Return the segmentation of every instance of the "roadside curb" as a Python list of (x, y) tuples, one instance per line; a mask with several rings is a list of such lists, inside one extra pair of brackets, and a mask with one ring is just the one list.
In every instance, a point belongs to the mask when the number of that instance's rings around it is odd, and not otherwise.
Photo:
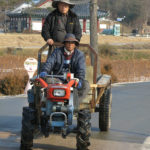
[(9, 96), (11, 95), (5, 96), (0, 96), (0, 100), (3, 99), (8, 99), (14, 97), (12, 98), (23, 97), (21, 98), (25, 97), (26, 99), (27, 95), (25, 94), (21, 94), (19, 95), (13, 95)]
[(112, 86), (117, 86), (121, 85), (132, 84), (145, 83), (150, 83), (150, 80), (146, 81), (142, 81), (130, 82), (125, 82), (113, 83)]

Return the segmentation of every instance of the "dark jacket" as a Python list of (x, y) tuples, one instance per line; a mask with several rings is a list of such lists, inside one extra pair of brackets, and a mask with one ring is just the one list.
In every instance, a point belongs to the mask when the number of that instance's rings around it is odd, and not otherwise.
[[(55, 10), (47, 16), (42, 29), (42, 33), (41, 34), (45, 41), (46, 41), (51, 38), (52, 39), (56, 42), (60, 42), (59, 41), (55, 41), (55, 36), (54, 31), (57, 30), (59, 22), (58, 19), (62, 14), (57, 10), (59, 9), (57, 9)], [(67, 18), (66, 28), (66, 32), (69, 33), (73, 33), (75, 35), (76, 39), (80, 41), (82, 34), (81, 28), (78, 17), (77, 16), (77, 15), (70, 10), (69, 10)]]
[[(53, 52), (51, 56), (49, 56), (46, 62), (42, 68), (42, 72), (46, 72), (50, 75), (52, 70), (54, 75), (63, 74), (62, 69), (63, 71), (64, 59), (65, 59), (64, 52), (64, 47), (60, 47), (62, 48), (56, 48)], [(71, 59), (71, 73), (74, 73), (74, 77), (81, 79), (79, 80), (84, 80), (85, 78), (85, 61), (84, 54), (82, 52), (75, 48), (73, 55)]]

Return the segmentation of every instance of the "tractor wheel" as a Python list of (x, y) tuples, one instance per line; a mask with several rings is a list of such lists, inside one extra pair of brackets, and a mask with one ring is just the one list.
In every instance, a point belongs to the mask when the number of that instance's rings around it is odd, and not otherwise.
[(31, 150), (32, 146), (33, 146), (34, 126), (35, 122), (34, 124), (35, 120), (35, 113), (34, 109), (28, 107), (24, 107), (23, 109), (22, 122), (22, 126), (21, 137), (21, 141), (20, 150)]
[(101, 99), (99, 106), (99, 127), (100, 131), (108, 131), (111, 125), (111, 112), (112, 100), (111, 87), (108, 87), (105, 91)]
[(88, 150), (88, 146), (90, 146), (90, 142), (89, 140), (91, 128), (90, 118), (91, 120), (91, 114), (89, 110), (86, 109), (84, 110), (79, 111), (78, 116), (77, 122), (77, 126), (78, 132), (76, 137), (77, 141), (77, 150)]

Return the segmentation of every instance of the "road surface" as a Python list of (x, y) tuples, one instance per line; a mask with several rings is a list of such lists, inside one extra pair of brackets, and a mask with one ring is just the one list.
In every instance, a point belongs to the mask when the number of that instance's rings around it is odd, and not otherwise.
[[(92, 114), (92, 131), (91, 144), (90, 149), (93, 150), (150, 150), (150, 83), (138, 83), (134, 84), (120, 85), (113, 86), (112, 91), (113, 96), (112, 111), (112, 125), (110, 131), (106, 133), (104, 132), (99, 132), (98, 125), (98, 114)], [(18, 97), (1, 97), (0, 100), (0, 150), (19, 150), (20, 135), (21, 123), (21, 119), (22, 107), (27, 105), (26, 97), (20, 96)], [(71, 134), (67, 139), (63, 139), (58, 135), (51, 135), (48, 139), (43, 138), (34, 140), (34, 150), (75, 150), (76, 144), (75, 135)]]

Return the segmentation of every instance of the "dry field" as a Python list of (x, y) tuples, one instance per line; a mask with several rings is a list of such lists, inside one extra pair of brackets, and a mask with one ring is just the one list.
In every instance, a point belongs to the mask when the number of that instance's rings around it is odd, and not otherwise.
[(113, 73), (117, 78), (119, 83), (120, 82), (128, 82), (145, 81), (150, 81), (150, 60), (127, 60), (129, 61), (125, 60), (115, 60), (105, 59), (101, 59), (101, 66), (105, 65), (106, 64), (110, 64), (112, 65), (112, 69)]
[[(101, 62), (101, 68), (106, 65), (110, 65), (111, 64), (113, 74), (117, 77), (118, 82), (137, 81), (144, 80), (142, 81), (150, 80), (150, 60), (144, 59), (135, 59), (123, 60), (117, 59), (103, 58), (99, 58), (101, 59), (100, 64)], [(0, 56), (0, 61), (1, 59), (0, 65), (0, 78), (1, 78), (10, 74), (16, 74), (27, 75), (26, 71), (24, 70), (23, 66), (25, 59), (29, 56), (25, 56), (7, 55), (3, 55), (5, 56)], [(4, 69), (3, 72), (1, 69)]]
[[(39, 46), (40, 47), (45, 44), (45, 42), (42, 38), (40, 34), (16, 34), (12, 33), (14, 34), (0, 34), (0, 47), (35, 47)], [(98, 39), (99, 44), (110, 43), (110, 44), (127, 43), (137, 43), (141, 42), (144, 43), (148, 43), (150, 42), (150, 38), (142, 37), (128, 37), (110, 36), (99, 36)], [(83, 35), (82, 40), (81, 38), (81, 43), (89, 43), (90, 40), (89, 35)]]
[[(33, 57), (37, 58), (37, 50), (39, 49), (28, 49), (21, 51), (18, 52), (12, 55), (11, 55), (7, 53), (2, 55), (2, 51), (6, 51), (8, 49), (4, 49), (4, 47), (22, 47), (31, 48), (40, 47), (44, 45), (45, 43), (43, 39), (41, 38), (40, 34), (0, 34), (0, 79), (1, 77), (10, 74), (14, 74), (18, 73), (23, 75), (27, 73), (23, 70), (23, 66), (24, 60), (28, 57)], [(111, 57), (101, 57), (101, 69), (104, 65), (111, 64), (113, 74), (117, 77), (118, 81), (119, 82), (143, 80), (149, 80), (150, 76), (150, 47), (149, 49), (143, 50), (120, 50), (118, 51), (118, 55)], [(144, 43), (148, 44), (150, 43), (150, 39), (148, 38), (134, 37), (124, 37), (104, 36), (99, 36), (99, 44), (110, 43), (110, 44), (127, 43)], [(89, 36), (87, 36), (83, 35), (81, 42), (82, 43), (89, 43)], [(6, 70), (2, 71), (1, 69), (14, 69), (12, 70)], [(16, 69), (16, 68), (20, 68), (21, 69)]]

